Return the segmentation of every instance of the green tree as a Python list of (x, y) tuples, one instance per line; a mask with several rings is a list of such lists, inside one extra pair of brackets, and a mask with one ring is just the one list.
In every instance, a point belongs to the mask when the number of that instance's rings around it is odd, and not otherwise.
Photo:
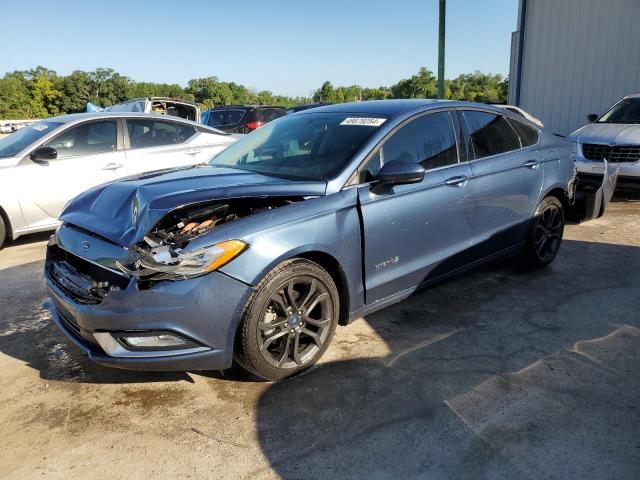
[[(0, 118), (38, 118), (67, 113), (85, 111), (87, 101), (104, 107), (133, 98), (156, 96), (175, 96), (199, 103), (203, 109), (215, 106), (241, 103), (278, 105), (286, 107), (309, 102), (310, 98), (276, 95), (267, 90), (258, 91), (233, 82), (223, 82), (214, 76), (189, 80), (186, 89), (176, 84), (148, 82), (136, 82), (108, 68), (100, 68), (88, 72), (77, 70), (64, 77), (47, 68), (39, 66), (30, 70), (7, 73), (0, 80)], [(426, 68), (420, 68), (417, 74), (402, 80), (390, 87), (366, 88), (356, 85), (334, 87), (330, 81), (325, 81), (313, 94), (313, 101), (336, 102), (345, 102), (391, 98), (431, 98), (437, 95), (437, 84), (434, 74)], [(487, 74), (477, 71), (446, 81), (446, 98), (480, 101), (501, 102), (507, 100), (508, 80), (501, 75)]]
[(424, 67), (421, 67), (417, 75), (414, 75), (407, 79), (400, 80), (398, 83), (390, 87), (391, 93), (393, 98), (437, 98), (437, 80), (433, 72)]
[(448, 98), (471, 101), (482, 102), (502, 102), (506, 101), (508, 86), (508, 82), (502, 75), (490, 74), (486, 74), (475, 70), (472, 74), (462, 74), (449, 82), (450, 93)]
[(336, 101), (335, 98), (335, 93), (333, 85), (329, 81), (325, 81), (319, 89), (314, 93), (313, 100), (316, 102), (322, 102), (320, 101), (328, 102), (332, 102)]
[(26, 81), (24, 77), (18, 73), (7, 73), (0, 81), (0, 118), (9, 119), (31, 118), (28, 109), (31, 102), (31, 95)]

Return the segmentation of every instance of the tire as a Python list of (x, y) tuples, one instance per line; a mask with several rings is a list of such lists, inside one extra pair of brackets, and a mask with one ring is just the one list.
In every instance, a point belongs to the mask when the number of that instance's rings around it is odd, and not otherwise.
[(2, 249), (4, 244), (7, 237), (7, 229), (2, 214), (0, 214), (0, 249)]
[(338, 322), (340, 307), (339, 293), (331, 276), (317, 264), (308, 260), (298, 258), (285, 261), (276, 267), (263, 278), (249, 298), (242, 317), (236, 337), (233, 359), (248, 372), (264, 380), (278, 381), (307, 369), (317, 362), (330, 343)]
[(538, 205), (528, 232), (523, 254), (522, 263), (523, 267), (530, 270), (543, 268), (550, 264), (556, 256), (561, 244), (565, 223), (565, 219), (563, 207), (561, 202), (556, 196), (548, 196)]

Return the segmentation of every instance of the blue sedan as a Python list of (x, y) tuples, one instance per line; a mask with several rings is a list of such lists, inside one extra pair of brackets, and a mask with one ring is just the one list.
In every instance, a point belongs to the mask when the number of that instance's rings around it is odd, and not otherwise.
[(418, 289), (502, 256), (515, 256), (528, 269), (548, 266), (558, 253), (567, 216), (594, 217), (602, 214), (615, 184), (615, 174), (605, 175), (603, 187), (577, 193), (570, 142), (508, 112), (486, 105), (453, 101), (389, 100), (325, 106), (283, 117), (253, 132), (202, 165), (130, 177), (88, 190), (68, 204), (61, 217), (63, 223), (49, 243), (44, 275), (50, 299), (47, 304), (56, 325), (94, 361), (108, 366), (145, 370), (196, 370), (228, 368), (234, 360), (251, 373), (263, 379), (278, 380), (312, 366), (328, 347), (336, 327), (408, 297)]

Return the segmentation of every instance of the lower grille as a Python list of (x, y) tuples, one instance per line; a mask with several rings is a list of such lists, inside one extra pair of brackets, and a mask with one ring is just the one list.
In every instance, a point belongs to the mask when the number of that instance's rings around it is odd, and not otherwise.
[(68, 315), (62, 309), (57, 309), (58, 315), (61, 321), (67, 329), (77, 337), (93, 345), (97, 345), (93, 336), (90, 332), (82, 328), (77, 324), (73, 318)]
[(87, 304), (99, 304), (109, 292), (126, 288), (129, 282), (128, 278), (89, 262), (62, 249), (56, 245), (51, 245), (49, 249), (49, 258), (47, 271), (51, 280), (70, 297), (78, 303)]
[(600, 144), (583, 144), (582, 147), (583, 157), (592, 161), (603, 161), (605, 158), (608, 162), (621, 163), (632, 163), (640, 160), (640, 145), (612, 146)]

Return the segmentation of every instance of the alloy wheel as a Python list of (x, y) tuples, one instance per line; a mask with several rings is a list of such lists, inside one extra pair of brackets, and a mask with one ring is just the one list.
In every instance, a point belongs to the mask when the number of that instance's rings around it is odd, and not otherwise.
[(556, 255), (559, 249), (561, 242), (564, 225), (562, 212), (560, 207), (554, 204), (549, 204), (537, 218), (535, 227), (533, 243), (538, 258), (545, 263), (549, 261)]
[(309, 276), (300, 276), (289, 280), (276, 289), (269, 298), (258, 323), (258, 341), (261, 354), (268, 363), (279, 368), (297, 368), (309, 363), (323, 346), (330, 334), (334, 307), (327, 287), (317, 279)]

